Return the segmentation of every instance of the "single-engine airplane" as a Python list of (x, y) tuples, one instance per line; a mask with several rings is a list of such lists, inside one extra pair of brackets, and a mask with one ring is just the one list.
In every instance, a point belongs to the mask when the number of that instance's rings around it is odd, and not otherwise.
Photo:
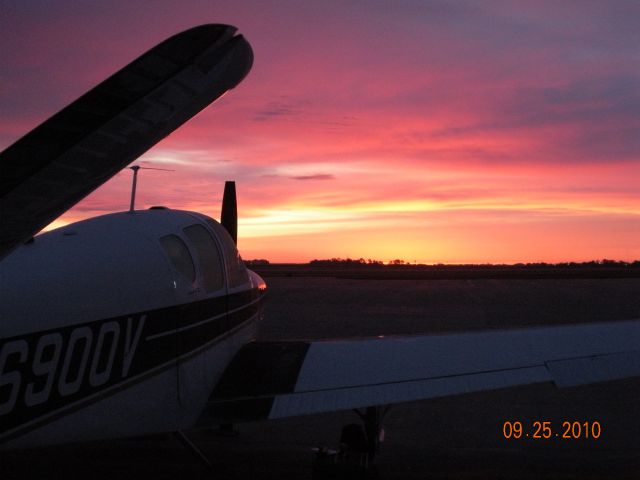
[(191, 429), (197, 426), (363, 408), (368, 442), (378, 433), (382, 405), (539, 382), (552, 382), (562, 387), (640, 375), (640, 320), (451, 334), (322, 341), (260, 342), (255, 340), (266, 290), (265, 282), (243, 264), (236, 247), (237, 219), (234, 184), (226, 184), (221, 224), (202, 214), (159, 207), (111, 214), (81, 221), (40, 235), (36, 233), (226, 91), (235, 87), (249, 72), (254, 57), (249, 43), (229, 25), (203, 25), (177, 34), (151, 49), (0, 153), (0, 290), (0, 449), (12, 449)]

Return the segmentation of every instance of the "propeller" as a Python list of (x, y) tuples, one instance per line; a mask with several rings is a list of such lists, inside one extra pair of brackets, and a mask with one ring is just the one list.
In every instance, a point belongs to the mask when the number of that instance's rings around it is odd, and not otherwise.
[(228, 232), (236, 245), (237, 245), (237, 221), (238, 217), (237, 212), (237, 203), (235, 181), (226, 181), (225, 184), (221, 213), (221, 224)]

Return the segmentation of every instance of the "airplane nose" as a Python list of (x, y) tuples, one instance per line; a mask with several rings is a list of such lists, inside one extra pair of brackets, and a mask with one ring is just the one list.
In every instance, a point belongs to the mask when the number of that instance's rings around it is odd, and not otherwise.
[(263, 278), (252, 270), (247, 270), (249, 274), (251, 282), (252, 289), (257, 289), (260, 294), (261, 295), (265, 294), (267, 290), (267, 285)]

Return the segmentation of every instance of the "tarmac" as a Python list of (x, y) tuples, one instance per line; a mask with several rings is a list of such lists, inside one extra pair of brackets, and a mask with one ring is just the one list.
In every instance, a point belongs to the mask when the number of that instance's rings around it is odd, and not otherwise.
[[(636, 479), (640, 470), (640, 378), (636, 378), (560, 390), (550, 383), (394, 405), (385, 418), (385, 440), (376, 461), (380, 479)], [(320, 277), (268, 278), (269, 293), (260, 339), (311, 339), (448, 332), (640, 318), (640, 279), (409, 280), (340, 279)], [(215, 429), (193, 432), (189, 436), (214, 463), (214, 474), (205, 470), (172, 434), (0, 453), (0, 478), (89, 478), (93, 479), (151, 477), (155, 480), (183, 478), (258, 479), (312, 479), (313, 446), (337, 446), (341, 426), (358, 420), (351, 411), (238, 425), (238, 435), (223, 435)], [(600, 438), (562, 438), (564, 421), (601, 425)], [(521, 422), (525, 431), (521, 439), (505, 438), (502, 428), (506, 422)], [(552, 437), (534, 439), (535, 422), (550, 422)]]

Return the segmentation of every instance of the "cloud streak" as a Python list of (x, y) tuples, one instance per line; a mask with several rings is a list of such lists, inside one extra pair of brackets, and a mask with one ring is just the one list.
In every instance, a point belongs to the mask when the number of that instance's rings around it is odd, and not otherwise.
[(316, 174), (312, 175), (306, 175), (294, 176), (290, 177), (291, 179), (298, 180), (306, 181), (311, 180), (331, 180), (335, 179), (335, 176), (330, 174)]

